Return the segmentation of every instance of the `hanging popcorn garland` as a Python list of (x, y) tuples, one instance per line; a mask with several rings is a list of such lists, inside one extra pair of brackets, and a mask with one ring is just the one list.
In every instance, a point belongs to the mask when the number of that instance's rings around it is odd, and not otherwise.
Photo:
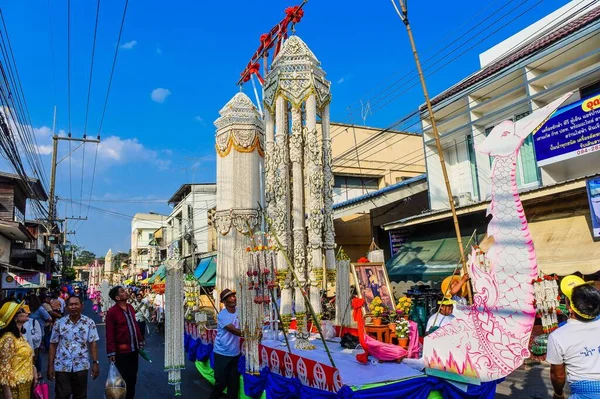
[(274, 322), (272, 298), (274, 297), (274, 290), (277, 286), (277, 279), (275, 263), (276, 255), (274, 248), (264, 245), (248, 246), (245, 251), (239, 251), (236, 255), (238, 264), (246, 265), (245, 270), (241, 270), (239, 293), (241, 304), (240, 320), (244, 337), (244, 351), (246, 359), (246, 372), (252, 374), (260, 374), (260, 360), (258, 348), (263, 331), (263, 325), (266, 318), (269, 322), (270, 330), (266, 333), (270, 335), (277, 330), (277, 326)]
[(200, 290), (200, 286), (198, 281), (193, 274), (190, 273), (185, 276), (183, 283), (184, 291), (184, 308), (185, 320), (189, 322), (195, 321), (195, 315), (199, 310), (201, 305), (200, 300), (201, 293)]
[(537, 316), (541, 318), (544, 333), (548, 334), (558, 328), (557, 308), (560, 306), (560, 298), (558, 284), (558, 276), (554, 275), (545, 275), (540, 273), (537, 278), (533, 280), (535, 301), (534, 305), (537, 311)]

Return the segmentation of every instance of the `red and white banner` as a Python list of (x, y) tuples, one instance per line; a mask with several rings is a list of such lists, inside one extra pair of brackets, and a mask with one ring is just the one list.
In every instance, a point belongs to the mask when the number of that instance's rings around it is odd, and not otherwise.
[(291, 354), (284, 350), (274, 349), (263, 345), (259, 345), (262, 367), (269, 367), (270, 371), (287, 378), (297, 377), (303, 385), (318, 389), (336, 393), (343, 385), (339, 370), (328, 365), (303, 357), (293, 354)]

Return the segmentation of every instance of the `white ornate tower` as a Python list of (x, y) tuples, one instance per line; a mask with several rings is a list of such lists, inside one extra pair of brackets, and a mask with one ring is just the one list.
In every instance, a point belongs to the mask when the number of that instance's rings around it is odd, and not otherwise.
[[(295, 311), (300, 339), (296, 341), (296, 347), (307, 347), (306, 309), (301, 290), (306, 290), (310, 296), (310, 302), (317, 315), (321, 314), (320, 295), (325, 269), (329, 278), (335, 279), (334, 235), (332, 205), (333, 176), (331, 172), (331, 144), (329, 118), (330, 84), (327, 80), (318, 60), (305, 43), (296, 36), (291, 36), (283, 45), (273, 63), (264, 85), (266, 140), (266, 181), (265, 188), (268, 214), (273, 221), (273, 228), (293, 264), (298, 280), (293, 282), (292, 274), (281, 252), (277, 260), (279, 284), (282, 290), (281, 311), (283, 324), (287, 329), (292, 311), (292, 304), (295, 299)], [(321, 117), (322, 135), (316, 130), (317, 116)]]
[(234, 290), (240, 288), (235, 285), (239, 274), (234, 259), (236, 251), (245, 249), (249, 242), (244, 235), (256, 228), (260, 219), (258, 205), (261, 198), (261, 173), (263, 158), (263, 123), (256, 108), (247, 96), (240, 92), (233, 97), (219, 112), (221, 116), (215, 122), (216, 130), (217, 174), (217, 195), (215, 219), (215, 227), (220, 234), (218, 238), (218, 262), (216, 288), (218, 292), (226, 288)]

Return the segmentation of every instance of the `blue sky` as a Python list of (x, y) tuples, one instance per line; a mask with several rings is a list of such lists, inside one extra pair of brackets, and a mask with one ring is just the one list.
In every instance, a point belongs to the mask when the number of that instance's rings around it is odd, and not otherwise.
[[(218, 111), (238, 90), (236, 83), (240, 73), (258, 46), (260, 36), (283, 18), (285, 7), (296, 4), (290, 1), (270, 0), (257, 3), (245, 1), (184, 1), (168, 3), (151, 0), (130, 0), (102, 135), (90, 209), (59, 201), (59, 216), (88, 216), (89, 221), (72, 223), (78, 234), (71, 240), (102, 256), (110, 248), (114, 251), (128, 250), (130, 245), (130, 221), (126, 216), (149, 211), (170, 213), (165, 201), (185, 182), (215, 182), (214, 128), (212, 123), (218, 116)], [(332, 121), (363, 124), (360, 114), (361, 105), (408, 73), (411, 81), (393, 93), (386, 92), (372, 101), (374, 112), (366, 120), (367, 125), (385, 128), (423, 103), (422, 91), (415, 83), (414, 63), (405, 31), (389, 1), (310, 1), (306, 4), (304, 17), (296, 32), (311, 48), (320, 60), (332, 83)], [(478, 54), (568, 2), (545, 0), (494, 0), (490, 1), (456, 0), (452, 2), (409, 2), (411, 22), (422, 60), (427, 60), (457, 38), (468, 35), (438, 56), (445, 57), (431, 72), (458, 55), (456, 60), (427, 78), (430, 93), (435, 95), (479, 68)], [(67, 0), (35, 0), (28, 2), (5, 2), (2, 8), (43, 162), (49, 176), (53, 106), (57, 106), (57, 132), (68, 130), (67, 81)], [(74, 137), (83, 136), (96, 1), (71, 0), (71, 131)], [(88, 135), (97, 136), (124, 0), (101, 1), (97, 44), (87, 130)], [(85, 160), (81, 149), (74, 153), (71, 164), (66, 160), (59, 165), (57, 176), (57, 195), (62, 198), (89, 199), (95, 146), (86, 144)], [(60, 142), (59, 159), (68, 154), (69, 145), (65, 142)], [(503, 19), (481, 33), (490, 23), (506, 13)], [(253, 98), (251, 84), (243, 90)], [(481, 20), (493, 14), (482, 26)]]

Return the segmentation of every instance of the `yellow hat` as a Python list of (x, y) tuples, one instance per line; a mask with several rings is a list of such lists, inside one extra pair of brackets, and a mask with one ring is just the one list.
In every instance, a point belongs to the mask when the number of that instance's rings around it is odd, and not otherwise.
[(22, 306), (23, 310), (25, 310), (26, 313), (29, 314), (31, 313), (30, 308), (28, 305), (24, 305)]
[(0, 309), (0, 329), (5, 328), (12, 320), (15, 316), (18, 311), (23, 307), (24, 301), (17, 303), (11, 301), (4, 304)]
[[(461, 277), (461, 276), (457, 275), (454, 275), (447, 277), (442, 281), (441, 286), (441, 290), (443, 295), (447, 296), (450, 292), (451, 284), (456, 281), (460, 281)], [(465, 283), (461, 288), (461, 289), (457, 294), (458, 296), (465, 297), (467, 296), (467, 286)]]
[(590, 285), (594, 283), (593, 281), (586, 282), (581, 278), (574, 275), (570, 275), (563, 278), (560, 285), (560, 288), (564, 295), (566, 295), (569, 300), (571, 309), (580, 316), (587, 319), (593, 318), (579, 311), (573, 304), (571, 299), (573, 290), (577, 287), (584, 285)]
[(453, 305), (457, 302), (449, 298), (444, 298), (443, 300), (439, 301), (438, 302), (439, 305)]

